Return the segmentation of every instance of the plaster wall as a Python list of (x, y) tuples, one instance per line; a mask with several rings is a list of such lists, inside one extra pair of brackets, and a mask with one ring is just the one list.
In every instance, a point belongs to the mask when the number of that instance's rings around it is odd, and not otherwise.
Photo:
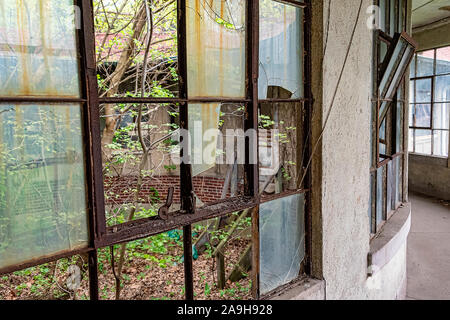
[(411, 191), (423, 194), (445, 200), (450, 200), (450, 168), (448, 160), (444, 158), (437, 158), (413, 154), (410, 154), (409, 159), (409, 188)]
[[(373, 31), (367, 27), (367, 21), (370, 17), (365, 10), (372, 4), (372, 0), (363, 0), (362, 9), (347, 63), (323, 137), (318, 153), (314, 158), (313, 175), (320, 172), (322, 179), (321, 184), (313, 182), (313, 204), (320, 203), (320, 207), (313, 209), (313, 262), (313, 275), (325, 280), (326, 299), (394, 299), (398, 297), (406, 278), (406, 242), (388, 263), (371, 278), (367, 276), (367, 257), (370, 247), (369, 209), (370, 199), (371, 129), (371, 100)], [(313, 76), (314, 113), (313, 126), (319, 120), (324, 124), (336, 87), (360, 4), (360, 0), (330, 1), (313, 0), (313, 53), (320, 54), (320, 46), (325, 47), (325, 38), (327, 47), (323, 62), (313, 58), (313, 71), (323, 63), (323, 74)], [(313, 141), (317, 141), (321, 131), (316, 128), (313, 132)], [(314, 25), (322, 20), (323, 31), (314, 30)], [(314, 36), (322, 33), (323, 37), (319, 39)], [(331, 11), (327, 10), (331, 2)]]

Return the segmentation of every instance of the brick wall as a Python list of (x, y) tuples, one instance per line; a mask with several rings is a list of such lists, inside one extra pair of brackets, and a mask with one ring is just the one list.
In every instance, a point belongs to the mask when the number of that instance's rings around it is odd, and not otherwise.
[[(156, 193), (159, 195), (160, 202), (164, 202), (167, 196), (168, 189), (173, 186), (175, 189), (173, 203), (175, 204), (180, 203), (180, 189), (179, 176), (173, 176), (167, 175), (148, 178), (144, 179), (139, 198), (139, 203), (149, 203)], [(133, 202), (134, 196), (134, 189), (137, 185), (137, 177), (131, 176), (125, 177), (105, 177), (104, 185), (106, 197), (106, 204), (121, 204), (129, 202)], [(193, 178), (194, 191), (204, 204), (220, 200), (224, 183), (224, 179), (215, 177), (202, 176)], [(227, 198), (231, 194), (227, 192)]]

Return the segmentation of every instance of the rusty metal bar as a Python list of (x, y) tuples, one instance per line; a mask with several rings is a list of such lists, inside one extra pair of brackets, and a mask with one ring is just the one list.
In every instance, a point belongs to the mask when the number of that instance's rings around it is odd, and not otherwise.
[(24, 262), (11, 266), (5, 267), (0, 269), (0, 275), (6, 274), (21, 270), (35, 266), (51, 262), (56, 261), (63, 258), (67, 258), (75, 255), (88, 253), (90, 251), (94, 249), (88, 247), (75, 250), (68, 250), (53, 254), (54, 255), (34, 259)]
[(0, 97), (0, 103), (13, 103), (17, 104), (42, 103), (54, 104), (59, 103), (84, 103), (88, 100), (80, 98), (63, 97), (57, 97), (35, 96), (17, 96), (15, 97)]
[[(312, 137), (312, 127), (311, 129), (313, 100), (312, 93), (312, 86), (311, 82), (312, 76), (311, 37), (311, 29), (312, 17), (311, 0), (306, 0), (307, 5), (304, 10), (303, 34), (304, 48), (304, 82), (305, 101), (304, 105), (305, 113), (305, 121), (303, 121), (304, 129), (303, 137)], [(307, 190), (305, 194), (305, 244), (305, 272), (312, 275), (312, 205), (311, 192), (307, 192), (312, 188), (312, 168), (308, 166), (308, 170), (306, 174), (304, 185), (300, 187)], [(312, 154), (312, 145), (311, 140), (303, 138), (303, 144), (307, 144), (307, 147), (304, 147), (305, 154), (304, 158), (306, 167), (308, 160)]]
[(112, 227), (108, 227), (106, 235), (101, 239), (96, 242), (96, 248), (105, 247), (113, 245), (136, 240), (148, 237), (203, 221), (226, 215), (233, 212), (238, 212), (253, 207), (257, 204), (253, 198), (230, 198), (212, 204), (207, 207), (197, 209), (195, 213), (190, 215), (184, 214), (179, 211), (172, 213), (167, 220), (163, 220), (158, 217), (154, 217), (132, 221)]
[[(187, 37), (186, 14), (186, 0), (177, 0), (177, 11), (178, 63), (179, 76), (180, 98), (188, 100), (187, 63)], [(193, 190), (192, 173), (192, 168), (190, 162), (186, 163), (183, 159), (180, 168), (180, 185), (181, 213), (191, 216), (195, 213), (195, 206)], [(185, 296), (186, 300), (194, 300), (193, 278), (192, 243), (191, 225), (187, 225), (183, 227), (183, 239), (185, 282)], [(188, 116), (189, 118), (188, 108), (188, 104), (184, 103), (180, 108), (180, 129), (189, 130)], [(181, 147), (180, 156), (182, 160), (186, 152), (191, 152)], [(183, 141), (184, 146), (190, 146), (189, 142)], [(185, 137), (182, 139), (189, 139), (189, 137)]]
[(283, 4), (288, 5), (294, 6), (299, 8), (303, 8), (307, 7), (307, 3), (299, 1), (293, 0), (274, 0), (272, 1), (278, 2)]
[[(247, 32), (246, 37), (246, 51), (247, 73), (246, 71), (247, 96), (252, 102), (247, 104), (246, 116), (244, 126), (244, 131), (255, 130), (256, 134), (255, 139), (258, 139), (258, 100), (259, 96), (258, 92), (259, 64), (259, 0), (251, 0), (247, 2), (246, 15)], [(247, 139), (245, 145), (245, 195), (259, 201), (259, 195), (258, 142), (253, 142)], [(259, 286), (260, 256), (259, 247), (260, 243), (259, 234), (259, 206), (253, 210), (251, 217), (252, 221), (252, 270), (251, 274), (252, 284), (252, 293), (254, 298), (258, 300), (260, 293)], [(251, 159), (256, 160), (252, 165)]]
[[(100, 125), (100, 118), (98, 98), (97, 75), (95, 55), (95, 43), (94, 18), (92, 1), (88, 0), (78, 0), (77, 3), (81, 10), (82, 16), (82, 27), (78, 34), (79, 38), (78, 42), (81, 55), (81, 73), (83, 81), (83, 94), (87, 99), (87, 103), (83, 109), (84, 127), (84, 134), (86, 143), (85, 149), (88, 209), (89, 217), (89, 238), (90, 246), (94, 248), (95, 240), (100, 238), (106, 233), (106, 223), (104, 199)], [(90, 300), (98, 300), (98, 276), (97, 253), (95, 249), (89, 252), (88, 264), (89, 266), (89, 276)]]

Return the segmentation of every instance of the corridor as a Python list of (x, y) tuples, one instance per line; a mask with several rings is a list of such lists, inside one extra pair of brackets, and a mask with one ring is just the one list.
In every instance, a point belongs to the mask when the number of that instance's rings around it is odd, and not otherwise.
[(416, 194), (410, 194), (410, 200), (412, 204), (412, 224), (408, 242), (407, 272), (408, 276), (407, 295), (407, 300), (443, 300), (441, 299), (450, 300), (450, 206), (448, 202), (446, 204), (437, 200)]

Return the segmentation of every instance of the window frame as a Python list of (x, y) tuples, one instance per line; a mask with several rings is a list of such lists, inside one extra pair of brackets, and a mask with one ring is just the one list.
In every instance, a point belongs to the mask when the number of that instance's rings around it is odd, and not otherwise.
[[(435, 94), (436, 78), (441, 77), (450, 76), (450, 72), (439, 74), (437, 74), (437, 50), (444, 48), (450, 48), (450, 46), (441, 46), (433, 48), (417, 51), (414, 56), (414, 76), (410, 78), (410, 90), (413, 90), (414, 97), (414, 102), (409, 102), (410, 107), (418, 105), (430, 105), (430, 127), (421, 127), (415, 125), (416, 120), (414, 111), (413, 116), (413, 121), (412, 125), (410, 124), (408, 128), (413, 131), (412, 138), (412, 143), (413, 149), (411, 152), (408, 145), (408, 150), (410, 154), (415, 154), (428, 157), (432, 157), (446, 159), (450, 159), (450, 151), (447, 156), (435, 155), (434, 152), (434, 135), (435, 131), (442, 131), (448, 133), (448, 140), (449, 152), (450, 150), (450, 129), (434, 129), (434, 111), (435, 105), (444, 104), (450, 105), (450, 101), (435, 102)], [(418, 54), (427, 51), (433, 51), (433, 71), (432, 75), (424, 76), (417, 76), (418, 72), (417, 68), (418, 66)], [(416, 136), (415, 134), (417, 130), (427, 130), (431, 131), (431, 154), (416, 152)], [(431, 97), (430, 102), (416, 102), (416, 80), (431, 80)], [(415, 82), (412, 88), (411, 82)], [(450, 115), (449, 117), (449, 123), (450, 121)]]
[[(93, 301), (98, 299), (97, 249), (145, 238), (182, 227), (183, 231), (185, 293), (187, 300), (194, 300), (191, 225), (197, 222), (224, 216), (236, 211), (254, 208), (252, 215), (252, 269), (251, 276), (253, 297), (257, 299), (270, 297), (301, 280), (304, 274), (310, 274), (311, 230), (310, 190), (311, 180), (310, 167), (305, 174), (304, 185), (295, 192), (285, 192), (261, 200), (259, 193), (259, 164), (248, 164), (250, 156), (250, 140), (246, 139), (245, 189), (244, 196), (228, 199), (207, 205), (201, 208), (195, 208), (191, 165), (184, 163), (180, 164), (181, 210), (172, 214), (170, 219), (149, 218), (137, 220), (110, 227), (106, 227), (105, 203), (103, 183), (100, 120), (100, 105), (120, 103), (174, 103), (179, 105), (181, 129), (188, 129), (188, 103), (226, 102), (241, 103), (246, 106), (246, 116), (244, 124), (244, 130), (252, 129), (258, 131), (259, 120), (258, 115), (259, 106), (263, 103), (277, 103), (289, 102), (302, 104), (304, 112), (304, 145), (305, 153), (303, 165), (305, 168), (311, 152), (310, 131), (312, 99), (311, 88), (311, 29), (311, 1), (272, 0), (283, 4), (303, 8), (303, 73), (304, 99), (258, 99), (259, 48), (259, 0), (246, 1), (246, 97), (242, 99), (211, 97), (190, 99), (188, 95), (186, 45), (186, 0), (177, 0), (178, 65), (180, 80), (180, 94), (178, 98), (100, 98), (98, 92), (95, 47), (94, 12), (92, 0), (74, 0), (74, 5), (80, 7), (81, 17), (81, 28), (76, 30), (79, 54), (79, 64), (82, 92), (81, 98), (33, 97), (0, 97), (0, 102), (12, 103), (39, 102), (76, 102), (82, 104), (83, 135), (85, 143), (85, 151), (88, 219), (89, 223), (89, 246), (83, 250), (67, 252), (49, 257), (42, 257), (29, 262), (0, 269), (0, 274), (4, 274), (82, 253), (88, 253), (90, 296)], [(292, 194), (305, 194), (305, 257), (303, 261), (299, 278), (263, 296), (259, 293), (259, 204), (294, 195)]]
[[(408, 114), (405, 77), (407, 72), (402, 76), (393, 99), (381, 99), (380, 94), (380, 82), (388, 64), (387, 58), (392, 56), (395, 44), (402, 38), (414, 47), (418, 46), (406, 32), (407, 24), (408, 1), (404, 0), (385, 0), (385, 12), (379, 12), (379, 22), (384, 16), (385, 26), (385, 31), (378, 27), (374, 29), (373, 38), (373, 77), (372, 100), (372, 157), (370, 173), (371, 177), (371, 204), (369, 214), (371, 240), (382, 230), (384, 225), (396, 211), (402, 202), (406, 201), (405, 183), (406, 179), (405, 166), (407, 151), (405, 128), (405, 120)], [(401, 165), (399, 169), (401, 178), (397, 186), (400, 190), (399, 203), (395, 203), (392, 187), (389, 196), (389, 173), (392, 169), (393, 164), (398, 161)], [(402, 104), (402, 122), (400, 126), (402, 133), (400, 140), (400, 151), (397, 151), (397, 114), (398, 104)], [(379, 170), (382, 170), (381, 218), (378, 215), (378, 200), (377, 196), (378, 190), (378, 178)], [(380, 109), (383, 102), (387, 102), (393, 105), (388, 105), (385, 117), (380, 122)], [(381, 60), (381, 43), (385, 43), (387, 47), (385, 58)], [(385, 122), (385, 136), (382, 140), (380, 135), (383, 122)], [(381, 153), (380, 143), (386, 145), (386, 154)], [(394, 1), (394, 14), (391, 13), (390, 1)], [(381, 0), (374, 0), (373, 4), (379, 8)], [(396, 208), (388, 211), (387, 206)], [(394, 23), (390, 20), (394, 16)], [(400, 98), (398, 92), (402, 93)], [(390, 28), (393, 23), (394, 27)]]

